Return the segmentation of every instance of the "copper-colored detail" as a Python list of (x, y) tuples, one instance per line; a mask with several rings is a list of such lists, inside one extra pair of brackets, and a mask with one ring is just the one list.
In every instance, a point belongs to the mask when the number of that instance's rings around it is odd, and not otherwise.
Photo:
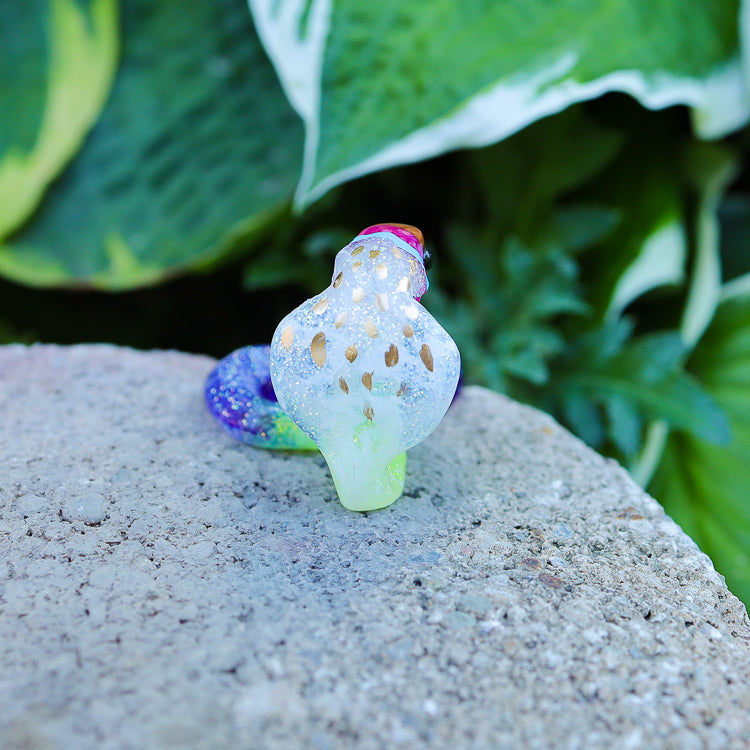
[(370, 421), (373, 421), (374, 415), (374, 411), (372, 407), (369, 403), (366, 403), (363, 412), (364, 416)]
[(396, 259), (400, 259), (403, 257), (401, 249), (398, 246), (394, 245), (390, 248), (393, 254)]
[(325, 334), (321, 331), (314, 336), (310, 346), (312, 358), (316, 365), (320, 368), (324, 366), (326, 359), (326, 341)]
[(423, 233), (417, 228), (411, 225), (402, 224), (398, 223), (394, 223), (388, 222), (390, 226), (396, 227), (404, 230), (416, 237), (420, 244), (424, 246), (424, 240)]
[(380, 253), (379, 249), (374, 249), (370, 251), (369, 256), (370, 259), (375, 259)]
[(349, 393), (349, 389), (348, 385), (343, 377), (339, 377), (339, 386), (342, 391), (347, 394)]
[(371, 318), (368, 318), (363, 324), (366, 332), (371, 338), (375, 338), (380, 334), (377, 327)]
[(294, 328), (290, 325), (284, 328), (281, 335), (281, 343), (284, 348), (288, 351), (291, 349), (294, 337)]
[(355, 270), (358, 270), (363, 265), (363, 261), (357, 261), (353, 264), (352, 268)]
[(403, 326), (403, 333), (405, 337), (409, 338), (413, 336), (414, 335), (414, 331), (413, 327), (409, 324), (408, 323)]
[(395, 366), (398, 362), (399, 358), (398, 348), (395, 344), (391, 344), (389, 348), (385, 354), (385, 363), (387, 367), (391, 367)]
[(433, 372), (434, 368), (434, 363), (432, 354), (429, 347), (426, 343), (421, 346), (420, 352), (420, 357), (428, 371)]
[(314, 304), (312, 308), (313, 312), (317, 315), (321, 315), (328, 308), (329, 302), (327, 298), (323, 298)]
[(362, 383), (368, 391), (372, 391), (372, 380), (373, 372), (369, 372), (362, 375)]
[(402, 382), (398, 391), (396, 395), (398, 397), (405, 395), (408, 389), (408, 387), (406, 383)]
[(359, 246), (351, 252), (351, 256), (356, 256), (360, 254), (364, 251), (364, 246)]
[(332, 284), (333, 288), (339, 288), (341, 285), (343, 278), (343, 272), (340, 272), (335, 278)]
[(351, 345), (346, 348), (345, 353), (346, 358), (351, 364), (357, 359), (358, 351), (356, 345)]

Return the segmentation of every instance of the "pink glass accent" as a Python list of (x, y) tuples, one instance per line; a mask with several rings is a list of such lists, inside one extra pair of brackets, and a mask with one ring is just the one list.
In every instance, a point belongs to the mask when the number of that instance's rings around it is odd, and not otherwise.
[(420, 242), (413, 234), (406, 230), (391, 224), (384, 223), (371, 226), (360, 232), (358, 236), (371, 234), (379, 232), (389, 232), (395, 235), (415, 249), (419, 254), (420, 258), (424, 258), (424, 249)]

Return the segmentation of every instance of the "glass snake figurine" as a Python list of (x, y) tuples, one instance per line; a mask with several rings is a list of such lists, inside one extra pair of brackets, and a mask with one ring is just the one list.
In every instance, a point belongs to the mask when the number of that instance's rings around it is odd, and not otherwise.
[(428, 287), (422, 232), (404, 224), (377, 224), (364, 230), (336, 255), (331, 286), (293, 310), (279, 323), (270, 346), (252, 346), (239, 349), (221, 360), (205, 381), (205, 398), (212, 415), (233, 437), (256, 447), (291, 450), (320, 450), (326, 459), (341, 502), (349, 510), (364, 511), (387, 507), (403, 493), (407, 450), (422, 441), (436, 428), (450, 405), (457, 388), (460, 371), (459, 351), (449, 335), (419, 302)]

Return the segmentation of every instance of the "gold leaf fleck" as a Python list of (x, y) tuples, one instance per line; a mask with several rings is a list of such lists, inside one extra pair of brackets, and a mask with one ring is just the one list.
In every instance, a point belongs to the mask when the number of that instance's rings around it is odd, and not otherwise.
[(428, 371), (433, 372), (434, 365), (433, 358), (431, 351), (428, 345), (426, 343), (422, 345), (420, 352), (420, 357)]
[(363, 412), (364, 416), (370, 421), (373, 421), (374, 415), (374, 411), (372, 407), (369, 403), (366, 403)]
[(358, 353), (356, 345), (351, 345), (346, 348), (345, 353), (347, 360), (351, 363), (353, 363), (357, 357)]
[(334, 287), (332, 288), (339, 288), (341, 285), (343, 278), (343, 272), (340, 272), (336, 277), (333, 282), (332, 286)]
[(387, 367), (393, 367), (398, 363), (399, 357), (398, 349), (395, 344), (391, 344), (389, 348), (385, 354), (385, 363)]
[(364, 290), (360, 287), (355, 287), (352, 292), (352, 301), (355, 303), (359, 303), (363, 299), (364, 295)]
[(346, 321), (349, 313), (345, 310), (340, 313), (336, 319), (334, 324), (336, 328), (342, 327)]
[(402, 382), (396, 396), (399, 397), (403, 396), (407, 391), (407, 384), (404, 382)]
[(369, 256), (370, 259), (374, 259), (377, 258), (380, 253), (379, 249), (374, 249), (370, 251)]
[(413, 336), (414, 335), (414, 331), (412, 326), (408, 323), (403, 326), (403, 332), (404, 336), (408, 338)]
[(342, 391), (348, 395), (349, 391), (348, 385), (343, 377), (339, 377), (339, 386)]
[(365, 250), (364, 246), (359, 246), (351, 252), (351, 256), (356, 256), (360, 254)]
[(402, 252), (401, 250), (398, 246), (394, 245), (390, 248), (393, 254), (396, 259), (401, 259), (402, 257)]
[(376, 302), (377, 308), (382, 312), (386, 312), (389, 308), (389, 304), (387, 295), (380, 293), (376, 293)]
[(362, 383), (368, 391), (372, 391), (372, 380), (373, 372), (369, 372), (362, 375)]
[(326, 341), (325, 334), (321, 331), (314, 336), (311, 343), (311, 354), (314, 362), (320, 369), (324, 366), (326, 359)]
[(363, 261), (358, 261), (354, 263), (352, 267), (354, 270), (358, 270), (363, 264)]
[(376, 266), (375, 269), (377, 277), (382, 280), (386, 278), (388, 274), (388, 269), (385, 263), (381, 263)]
[(377, 337), (379, 334), (377, 327), (371, 318), (368, 318), (364, 323), (365, 330), (370, 337), (373, 338)]
[(291, 349), (294, 337), (294, 328), (290, 325), (284, 328), (281, 335), (281, 343), (284, 348), (288, 351)]
[(408, 292), (410, 288), (410, 281), (408, 277), (403, 277), (399, 280), (397, 288), (399, 292)]
[(328, 308), (329, 302), (327, 298), (323, 298), (314, 304), (312, 308), (313, 312), (317, 315), (321, 315)]

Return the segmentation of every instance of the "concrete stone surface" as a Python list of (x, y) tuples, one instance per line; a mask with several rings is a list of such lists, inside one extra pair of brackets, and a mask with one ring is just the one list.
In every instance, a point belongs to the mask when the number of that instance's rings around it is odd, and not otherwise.
[(140, 352), (108, 346), (8, 346), (0, 355), (0, 748), (48, 750), (124, 749), (349, 748), (676, 748), (744, 748), (750, 746), (750, 632), (746, 612), (702, 553), (618, 465), (597, 455), (543, 414), (480, 388), (466, 388), (435, 434), (410, 452), (406, 495), (388, 509), (359, 515), (339, 505), (323, 457), (259, 451), (233, 442), (213, 424), (202, 402), (202, 382), (213, 360), (174, 352)]

